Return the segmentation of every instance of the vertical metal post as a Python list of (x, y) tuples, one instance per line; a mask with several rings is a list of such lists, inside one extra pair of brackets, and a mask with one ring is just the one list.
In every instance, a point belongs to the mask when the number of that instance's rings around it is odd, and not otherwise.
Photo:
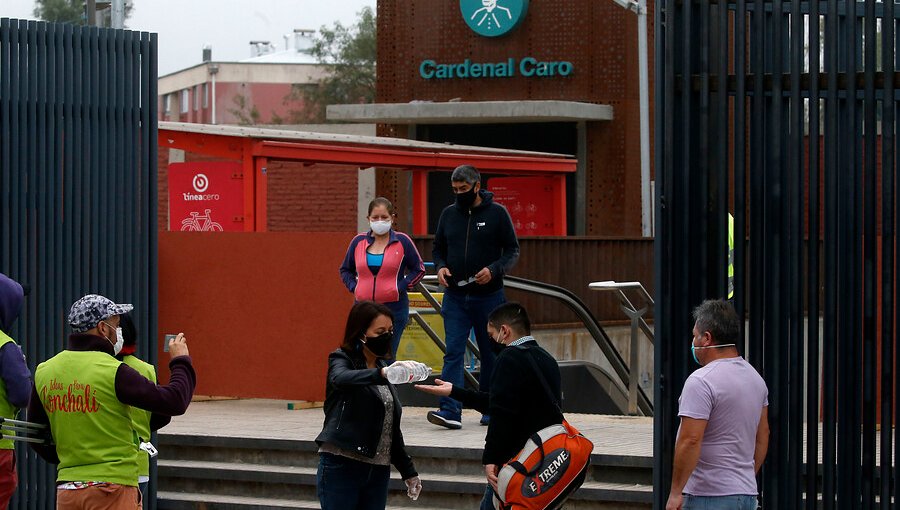
[(648, 237), (653, 235), (653, 227), (651, 220), (650, 169), (649, 100), (649, 78), (648, 45), (646, 0), (637, 0), (638, 38), (639, 80), (640, 144), (641, 183), (642, 225), (642, 235)]

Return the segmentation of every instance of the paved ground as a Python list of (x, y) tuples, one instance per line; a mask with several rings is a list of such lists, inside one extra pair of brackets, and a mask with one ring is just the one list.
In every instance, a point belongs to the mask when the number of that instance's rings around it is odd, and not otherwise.
[[(287, 410), (287, 401), (247, 399), (193, 402), (185, 415), (174, 419), (160, 433), (220, 436), (247, 436), (257, 438), (300, 440), (313, 440), (321, 429), (323, 418), (322, 409)], [(566, 414), (567, 419), (595, 444), (594, 454), (652, 457), (652, 418), (571, 414)], [(486, 428), (478, 425), (479, 415), (473, 411), (463, 411), (463, 429), (454, 431), (435, 426), (426, 421), (425, 416), (429, 408), (404, 407), (402, 428), (407, 445), (482, 448)]]

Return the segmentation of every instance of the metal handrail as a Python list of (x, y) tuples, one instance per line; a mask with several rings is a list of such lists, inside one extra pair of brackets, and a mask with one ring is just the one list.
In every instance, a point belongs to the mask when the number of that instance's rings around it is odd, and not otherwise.
[[(614, 345), (599, 323), (581, 299), (570, 291), (562, 287), (513, 276), (504, 276), (504, 285), (508, 288), (525, 291), (556, 299), (564, 304), (577, 315), (607, 359), (621, 382), (624, 388), (630, 388), (631, 378), (631, 372)], [(652, 415), (653, 405), (642, 388), (638, 387), (636, 400), (638, 409), (645, 415)], [(437, 285), (437, 275), (426, 275), (417, 287), (429, 293), (425, 284)], [(474, 348), (473, 353), (477, 353), (477, 347), (469, 341), (470, 350)], [(438, 347), (444, 346), (442, 341)]]
[[(635, 281), (630, 282), (602, 281), (600, 282), (592, 282), (587, 286), (592, 290), (608, 290), (616, 292), (618, 298), (619, 298), (621, 306), (627, 308), (632, 311), (638, 311), (624, 292), (627, 289), (634, 289), (639, 291), (639, 296), (643, 299), (652, 307), (656, 304), (653, 299), (640, 282)], [(654, 332), (650, 327), (642, 315), (639, 322), (640, 328), (652, 344), (655, 340)]]
[[(640, 282), (626, 282), (605, 281), (589, 283), (590, 290), (615, 292), (620, 302), (620, 308), (630, 320), (631, 324), (630, 347), (630, 356), (629, 367), (635, 367), (639, 364), (640, 356), (640, 344), (638, 330), (643, 330), (652, 345), (655, 336), (643, 317), (649, 307), (655, 305), (653, 300)], [(629, 381), (628, 413), (633, 415), (637, 413), (637, 405), (638, 385), (635, 377)], [(649, 305), (639, 309), (635, 306), (624, 292), (625, 289), (639, 289), (641, 297)]]

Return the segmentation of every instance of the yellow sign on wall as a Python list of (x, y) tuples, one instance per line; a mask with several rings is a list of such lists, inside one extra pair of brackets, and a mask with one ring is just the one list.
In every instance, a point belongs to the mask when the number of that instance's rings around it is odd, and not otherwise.
[[(415, 320), (411, 318), (401, 338), (397, 354), (397, 359), (415, 360), (424, 363), (432, 368), (434, 374), (440, 374), (443, 366), (443, 353), (440, 349)], [(423, 312), (422, 316), (425, 321), (443, 342), (445, 338), (443, 319), (420, 293), (408, 293), (410, 311)], [(443, 293), (436, 293), (431, 295), (441, 304)]]

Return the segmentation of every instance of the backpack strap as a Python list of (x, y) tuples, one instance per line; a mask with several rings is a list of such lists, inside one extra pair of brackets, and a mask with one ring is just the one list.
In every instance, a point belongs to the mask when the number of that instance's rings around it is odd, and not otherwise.
[(519, 347), (527, 352), (527, 357), (529, 362), (537, 376), (550, 400), (556, 407), (562, 416), (563, 414), (560, 403), (553, 394), (548, 382), (534, 359), (534, 355), (530, 352), (532, 347), (523, 347)]

